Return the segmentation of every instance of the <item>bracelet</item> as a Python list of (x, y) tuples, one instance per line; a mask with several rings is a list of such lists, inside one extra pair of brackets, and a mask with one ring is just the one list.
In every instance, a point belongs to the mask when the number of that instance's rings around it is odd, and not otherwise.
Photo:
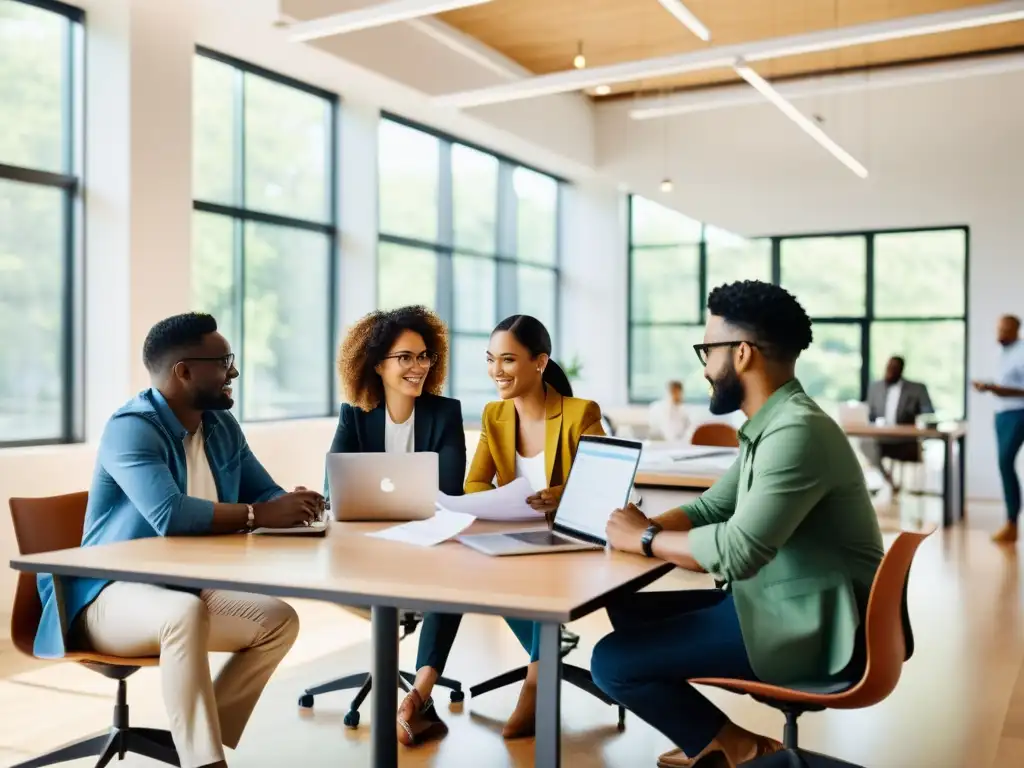
[(652, 522), (644, 532), (641, 538), (641, 543), (644, 555), (649, 558), (654, 557), (652, 546), (653, 539), (658, 533), (662, 531), (662, 525)]

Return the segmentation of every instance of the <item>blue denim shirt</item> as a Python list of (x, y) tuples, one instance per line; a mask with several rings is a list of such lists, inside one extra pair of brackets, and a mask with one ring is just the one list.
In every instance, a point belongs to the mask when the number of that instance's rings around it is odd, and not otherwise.
[[(101, 437), (84, 525), (82, 547), (157, 536), (197, 535), (210, 533), (215, 503), (186, 495), (187, 484), (184, 439), (188, 433), (157, 389), (145, 390), (114, 414)], [(221, 503), (259, 503), (284, 494), (253, 455), (236, 420), (227, 411), (209, 411), (202, 416), (205, 448)], [(80, 613), (110, 581), (62, 576), (64, 619), (63, 628), (54, 593), (53, 576), (39, 574), (38, 587), (43, 610), (34, 645), (35, 656), (57, 659), (65, 654), (65, 634)]]

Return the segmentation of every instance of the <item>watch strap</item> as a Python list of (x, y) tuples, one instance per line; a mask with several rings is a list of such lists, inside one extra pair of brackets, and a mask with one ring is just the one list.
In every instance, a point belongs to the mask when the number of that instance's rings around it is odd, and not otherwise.
[(649, 558), (653, 557), (652, 543), (655, 536), (662, 530), (662, 526), (656, 523), (651, 523), (641, 536), (641, 543), (644, 555)]

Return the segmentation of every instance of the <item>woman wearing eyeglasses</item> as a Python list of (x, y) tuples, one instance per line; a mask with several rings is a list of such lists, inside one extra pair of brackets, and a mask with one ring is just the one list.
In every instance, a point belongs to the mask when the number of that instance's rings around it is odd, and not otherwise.
[(420, 305), (386, 311), (376, 311), (365, 316), (349, 330), (341, 345), (338, 366), (346, 401), (342, 406), (338, 426), (330, 449), (330, 453), (387, 453), (436, 452), (439, 457), (439, 489), (448, 495), (462, 495), (466, 463), (466, 446), (460, 401), (440, 396), (444, 386), (448, 354), (447, 328), (435, 314)]

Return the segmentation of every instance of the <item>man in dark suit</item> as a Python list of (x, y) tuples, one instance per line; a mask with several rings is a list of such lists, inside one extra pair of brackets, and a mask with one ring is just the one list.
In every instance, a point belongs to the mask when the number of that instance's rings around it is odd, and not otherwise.
[[(895, 355), (887, 363), (883, 380), (871, 383), (868, 393), (869, 418), (873, 424), (883, 419), (885, 425), (913, 425), (919, 415), (935, 413), (926, 386), (922, 383), (910, 381), (903, 378), (905, 359)], [(864, 440), (861, 444), (861, 450), (872, 465), (880, 471), (892, 490), (897, 491), (892, 475), (882, 464), (882, 459), (886, 458), (894, 461), (917, 462), (921, 461), (920, 443), (916, 440), (890, 438), (882, 440)]]

